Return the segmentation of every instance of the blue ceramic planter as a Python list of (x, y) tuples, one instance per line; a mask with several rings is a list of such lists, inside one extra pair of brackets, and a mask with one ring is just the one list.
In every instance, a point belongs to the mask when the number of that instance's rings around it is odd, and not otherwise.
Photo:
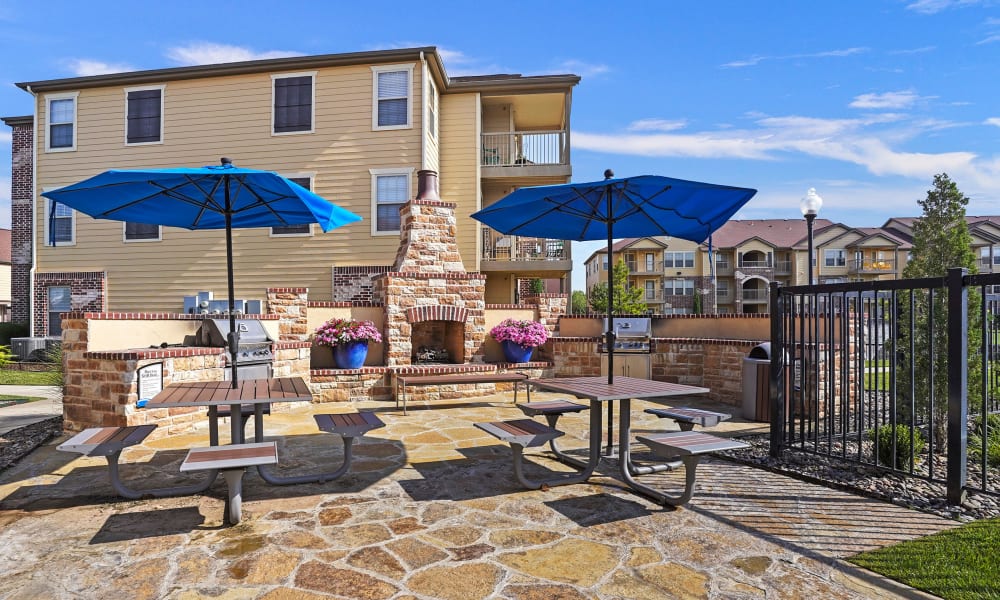
[(529, 362), (533, 353), (534, 347), (530, 347), (522, 346), (510, 340), (503, 340), (501, 345), (505, 358), (509, 362), (516, 363)]
[(336, 366), (341, 369), (357, 369), (363, 367), (368, 351), (368, 340), (358, 340), (339, 345), (333, 346), (333, 355)]

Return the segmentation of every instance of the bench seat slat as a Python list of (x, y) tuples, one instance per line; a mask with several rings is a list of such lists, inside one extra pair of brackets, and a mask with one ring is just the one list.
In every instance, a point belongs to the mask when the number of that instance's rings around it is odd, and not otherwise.
[(528, 447), (540, 446), (565, 434), (563, 432), (530, 419), (520, 419), (516, 420), (484, 423), (475, 423), (476, 427), (507, 443)]
[(518, 407), (524, 414), (529, 416), (574, 413), (589, 409), (589, 406), (572, 402), (565, 400), (551, 400), (547, 401), (530, 402), (518, 405)]
[(158, 425), (151, 424), (121, 427), (87, 428), (57, 447), (58, 450), (96, 456), (109, 456), (118, 452), (127, 447), (139, 444), (155, 430)]
[(356, 412), (352, 413), (328, 414), (317, 414), (313, 416), (319, 429), (326, 432), (337, 433), (345, 437), (358, 437), (373, 429), (384, 427), (384, 424), (378, 416), (370, 412)]
[(731, 419), (731, 414), (686, 407), (679, 407), (675, 408), (648, 408), (644, 412), (655, 415), (661, 418), (669, 418), (681, 423), (689, 423), (698, 425), (704, 427), (711, 427), (717, 425), (719, 422)]
[(647, 445), (655, 452), (662, 455), (674, 457), (679, 456), (691, 456), (720, 451), (745, 448), (749, 447), (749, 444), (740, 441), (699, 432), (689, 431), (660, 433), (646, 436), (637, 436), (637, 440)]
[(238, 444), (223, 446), (215, 446), (190, 449), (187, 456), (179, 468), (181, 472), (187, 471), (217, 469), (222, 470), (269, 464), (277, 464), (277, 454), (276, 445), (274, 441), (260, 443)]

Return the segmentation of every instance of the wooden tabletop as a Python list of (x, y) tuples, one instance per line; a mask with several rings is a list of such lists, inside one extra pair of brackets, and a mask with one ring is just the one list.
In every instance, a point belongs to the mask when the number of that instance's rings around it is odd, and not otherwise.
[(202, 406), (304, 401), (312, 401), (311, 391), (301, 377), (258, 379), (239, 380), (234, 389), (230, 381), (189, 382), (171, 384), (146, 403), (146, 408), (156, 408), (190, 406)]
[(579, 397), (602, 402), (626, 399), (636, 399), (709, 393), (710, 389), (706, 388), (644, 379), (619, 376), (614, 377), (613, 384), (609, 385), (607, 375), (597, 377), (579, 377), (532, 379), (528, 383), (541, 389), (572, 394)]

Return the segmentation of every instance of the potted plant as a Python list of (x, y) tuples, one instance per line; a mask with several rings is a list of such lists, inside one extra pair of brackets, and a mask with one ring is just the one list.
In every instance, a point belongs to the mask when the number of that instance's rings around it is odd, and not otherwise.
[(509, 319), (503, 321), (491, 329), (490, 334), (501, 346), (505, 357), (508, 362), (529, 362), (534, 348), (544, 343), (548, 338), (548, 333), (545, 327), (541, 323), (525, 320)]
[(314, 340), (317, 345), (332, 347), (336, 367), (344, 369), (356, 369), (363, 366), (368, 352), (369, 341), (382, 342), (382, 335), (373, 322), (368, 320), (360, 321), (348, 319), (334, 318), (317, 328), (314, 334)]

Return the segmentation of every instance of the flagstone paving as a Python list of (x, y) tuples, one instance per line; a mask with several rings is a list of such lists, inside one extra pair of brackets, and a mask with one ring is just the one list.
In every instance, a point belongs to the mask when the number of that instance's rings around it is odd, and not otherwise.
[[(243, 523), (229, 527), (222, 522), (226, 492), (221, 477), (207, 495), (125, 502), (113, 496), (104, 461), (55, 451), (55, 440), (0, 476), (0, 598), (196, 598), (285, 600), (323, 598), (374, 599), (510, 599), (819, 598), (919, 597), (915, 592), (844, 563), (844, 556), (956, 526), (955, 522), (714, 458), (699, 467), (699, 485), (690, 505), (666, 509), (630, 492), (615, 477), (615, 463), (607, 458), (590, 483), (534, 491), (522, 490), (514, 479), (509, 447), (473, 427), (473, 422), (522, 417), (506, 393), (469, 403), (411, 405), (408, 416), (383, 403), (303, 406), (265, 417), (268, 434), (278, 440), (281, 470), (306, 472), (339, 463), (342, 449), (335, 435), (316, 433), (310, 413), (376, 409), (387, 426), (358, 441), (353, 472), (334, 483), (270, 487), (251, 470), (244, 479)], [(207, 444), (207, 427), (129, 448), (122, 457), (124, 479), (159, 486), (185, 479), (176, 471), (187, 447)], [(562, 418), (563, 448), (586, 448), (587, 413)], [(641, 401), (635, 405), (635, 429), (640, 432), (677, 428), (672, 422), (643, 414)], [(528, 476), (543, 469), (567, 470), (540, 449), (531, 449)], [(681, 472), (643, 476), (643, 481), (677, 489), (684, 483)], [(735, 420), (716, 428), (727, 433), (763, 426)]]

